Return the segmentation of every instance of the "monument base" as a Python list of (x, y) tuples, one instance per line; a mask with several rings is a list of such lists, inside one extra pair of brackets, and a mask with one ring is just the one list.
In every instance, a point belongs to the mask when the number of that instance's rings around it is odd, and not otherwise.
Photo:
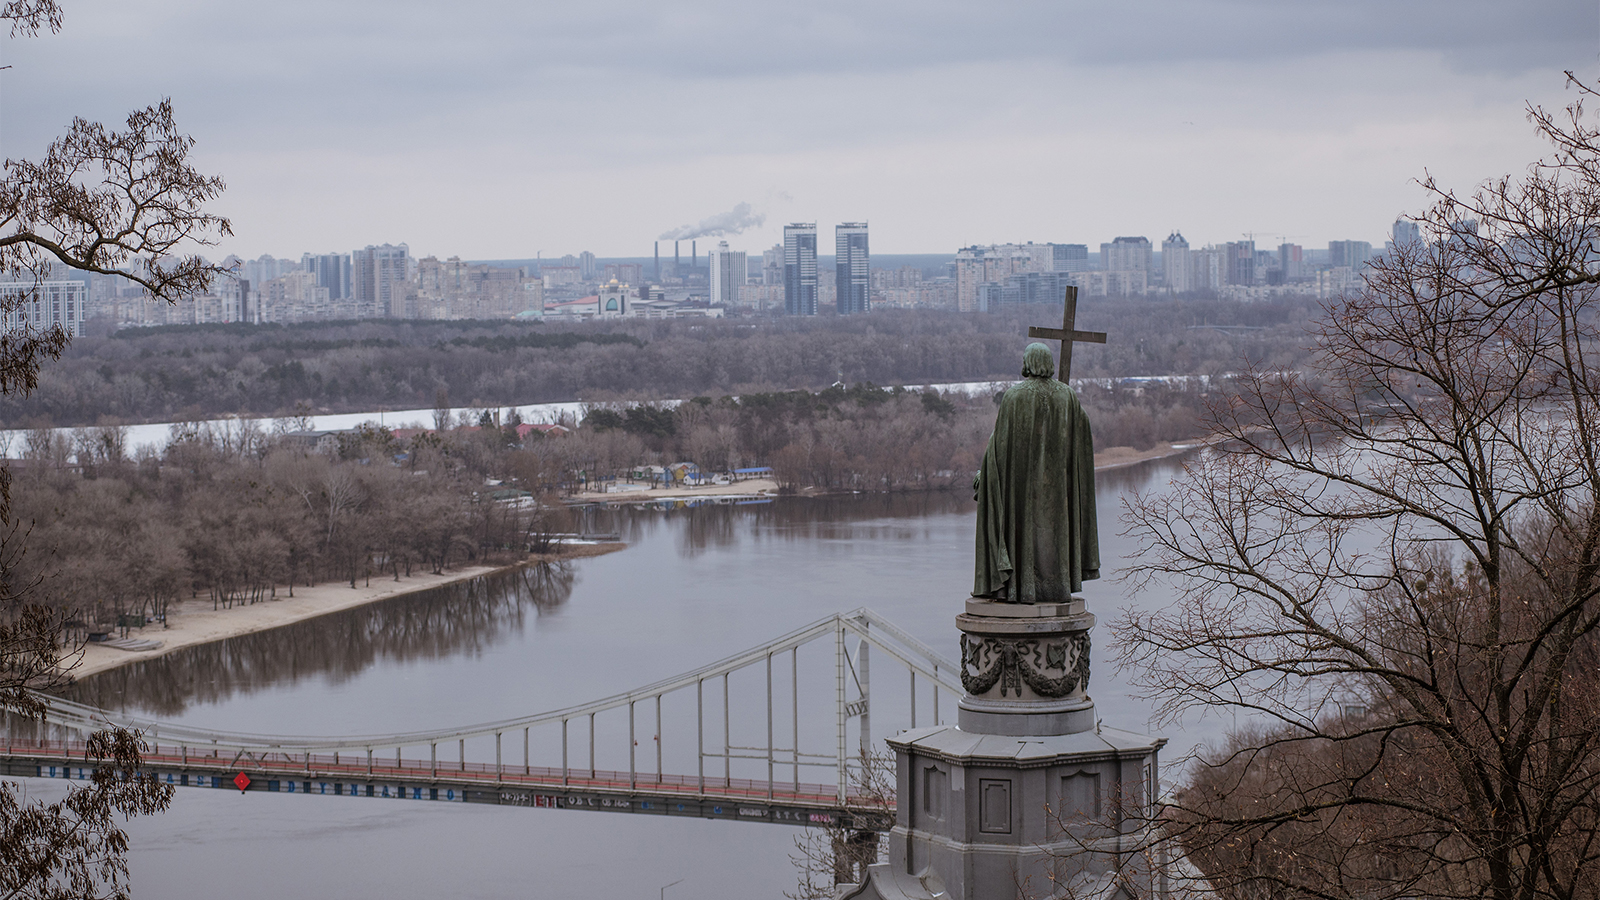
[(968, 692), (957, 708), (960, 729), (972, 733), (1031, 736), (1071, 734), (1090, 730), (1095, 724), (1094, 704), (1087, 694), (1090, 660), (1089, 630), (1095, 623), (1095, 617), (1085, 611), (1082, 599), (1056, 604), (1014, 604), (974, 599), (966, 601), (966, 611), (956, 618), (962, 634), (962, 681)]
[(1159, 873), (1145, 850), (1145, 829), (1156, 786), (1157, 753), (1165, 740), (1104, 727), (1072, 734), (1020, 739), (1014, 736), (972, 734), (953, 726), (909, 731), (887, 741), (897, 754), (897, 822), (887, 837), (889, 862), (869, 867), (867, 880), (836, 895), (853, 900), (999, 900), (1005, 898), (1147, 897)]
[(962, 681), (968, 692), (959, 705), (959, 725), (907, 731), (887, 741), (897, 757), (896, 823), (888, 836), (889, 862), (871, 866), (862, 884), (839, 889), (839, 900), (999, 900), (1003, 898), (1144, 898), (1156, 891), (1160, 869), (1146, 850), (1146, 828), (1158, 789), (1158, 752), (1166, 740), (1101, 726), (1088, 693), (1091, 616), (1076, 597), (1071, 603), (1023, 605), (971, 599), (956, 622), (962, 633)]

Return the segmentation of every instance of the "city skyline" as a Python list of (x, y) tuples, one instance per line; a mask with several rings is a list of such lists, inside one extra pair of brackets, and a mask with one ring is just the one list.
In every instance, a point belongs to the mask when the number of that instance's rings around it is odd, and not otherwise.
[[(214, 253), (364, 246), (388, 230), (425, 252), (453, 251), (474, 259), (524, 258), (583, 246), (605, 257), (639, 254), (657, 234), (749, 205), (749, 248), (771, 246), (785, 221), (873, 221), (880, 255), (1036, 234), (1163, 234), (1181, 223), (1192, 241), (1289, 231), (1306, 244), (1346, 238), (1377, 241), (1386, 222), (1427, 202), (1414, 180), (1429, 172), (1457, 190), (1522, 168), (1544, 151), (1524, 117), (1524, 104), (1565, 105), (1563, 69), (1595, 77), (1596, 9), (1570, 0), (1518, 4), (1418, 2), (1397, 10), (1376, 0), (1323, 5), (1162, 4), (1129, 8), (1019, 2), (973, 18), (924, 4), (658, 7), (631, 3), (549, 10), (485, 0), (460, 5), (442, 22), (418, 8), (280, 6), (267, 18), (246, 7), (158, 0), (70, 2), (60, 34), (8, 42), (0, 153), (35, 159), (76, 113), (114, 125), (131, 109), (171, 96), (199, 166), (229, 182), (216, 210), (232, 218), (237, 233)], [(784, 97), (784, 116), (710, 117), (699, 113), (707, 96), (755, 110)], [(830, 102), (841, 94), (870, 99), (839, 115)], [(286, 28), (287, 21), (318, 21), (317, 29)]]

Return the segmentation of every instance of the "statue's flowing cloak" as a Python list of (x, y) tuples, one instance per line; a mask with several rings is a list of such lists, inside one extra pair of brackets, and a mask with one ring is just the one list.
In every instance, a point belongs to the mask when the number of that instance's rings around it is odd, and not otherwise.
[[(1099, 578), (1098, 536), (1095, 509), (1093, 445), (1089, 421), (1072, 389), (1051, 377), (1047, 367), (1043, 377), (1026, 377), (1003, 394), (995, 426), (976, 482), (977, 522), (974, 596), (1026, 603), (1064, 602), (1081, 589), (1083, 581)], [(1024, 374), (1036, 374), (1038, 365), (1029, 365)]]

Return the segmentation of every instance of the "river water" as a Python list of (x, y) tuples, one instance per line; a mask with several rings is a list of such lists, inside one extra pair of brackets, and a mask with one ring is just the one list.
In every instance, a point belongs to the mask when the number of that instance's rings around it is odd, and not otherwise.
[[(364, 734), (440, 728), (503, 719), (601, 698), (691, 669), (761, 643), (835, 612), (869, 607), (952, 659), (958, 655), (953, 619), (970, 587), (973, 504), (968, 496), (935, 494), (781, 499), (762, 505), (592, 512), (588, 527), (619, 531), (630, 544), (626, 551), (484, 583), (415, 594), (285, 628), (184, 651), (85, 680), (76, 698), (221, 730), (292, 734)], [(618, 898), (666, 895), (714, 898), (778, 898), (795, 883), (788, 857), (797, 831), (783, 826), (570, 811), (180, 789), (167, 814), (131, 822), (134, 897), (507, 897)], [(1085, 590), (1098, 617), (1091, 692), (1106, 723), (1146, 731), (1149, 706), (1129, 696), (1110, 657), (1110, 621), (1126, 603), (1163, 604), (1159, 592), (1131, 599), (1116, 581), (1101, 580)], [(1099, 474), (1102, 562), (1108, 575), (1125, 566), (1132, 548), (1117, 523), (1123, 499), (1135, 491), (1161, 491), (1177, 465), (1169, 460)], [(903, 671), (874, 656), (873, 727), (877, 736), (905, 727)], [(802, 688), (828, 699), (830, 646), (800, 659)], [(1170, 734), (1168, 761), (1219, 733), (1213, 721)], [(825, 751), (833, 737), (832, 720), (806, 712), (800, 736)], [(602, 736), (601, 768), (627, 763), (607, 738), (622, 734), (613, 722)], [(672, 747), (665, 768), (692, 773), (695, 756)], [(693, 729), (692, 706), (687, 723), (669, 710), (662, 736)], [(734, 702), (737, 716), (755, 703), (747, 684)], [(932, 713), (927, 686), (918, 691), (923, 717)], [(56, 785), (30, 780), (29, 791), (47, 795)], [(493, 757), (492, 746), (469, 748), (469, 758)], [(945, 694), (940, 714), (954, 717), (953, 698)], [(549, 745), (541, 745), (533, 763), (550, 762)], [(647, 746), (655, 725), (641, 718)], [(830, 781), (812, 770), (806, 780)]]

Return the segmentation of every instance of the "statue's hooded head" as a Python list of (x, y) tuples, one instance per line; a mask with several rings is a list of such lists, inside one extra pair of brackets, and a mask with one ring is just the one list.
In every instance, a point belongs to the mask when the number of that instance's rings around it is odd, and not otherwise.
[(1045, 344), (1036, 342), (1028, 345), (1025, 351), (1022, 372), (1023, 377), (1029, 377), (1052, 378), (1054, 373), (1054, 360), (1049, 348)]

